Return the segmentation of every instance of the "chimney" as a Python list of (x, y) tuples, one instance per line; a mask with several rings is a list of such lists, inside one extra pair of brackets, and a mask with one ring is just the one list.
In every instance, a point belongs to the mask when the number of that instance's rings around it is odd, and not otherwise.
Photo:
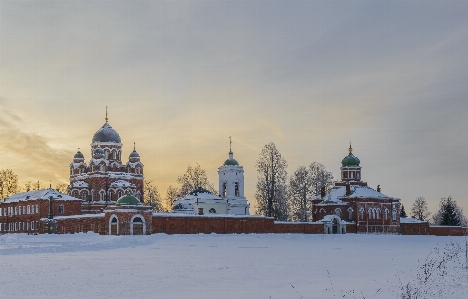
[(348, 182), (346, 185), (346, 196), (349, 196), (350, 194), (350, 185)]
[(377, 192), (379, 192), (380, 194), (381, 190), (380, 185), (378, 185), (377, 188)]
[(325, 187), (321, 187), (321, 198), (324, 198), (325, 196)]

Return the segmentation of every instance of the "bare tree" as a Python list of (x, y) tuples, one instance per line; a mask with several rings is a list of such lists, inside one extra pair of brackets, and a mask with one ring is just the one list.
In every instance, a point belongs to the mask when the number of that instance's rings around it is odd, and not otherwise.
[(180, 195), (180, 190), (177, 188), (170, 185), (167, 190), (165, 199), (164, 200), (166, 211), (170, 211), (172, 208), (174, 202)]
[(333, 174), (325, 170), (325, 168), (321, 163), (313, 162), (308, 167), (300, 166), (291, 177), (289, 183), (289, 202), (290, 216), (292, 221), (309, 221), (311, 210), (311, 204), (310, 199), (315, 195), (319, 194), (322, 187), (325, 187), (333, 182)]
[(334, 178), (332, 173), (327, 171), (326, 171), (325, 167), (321, 163), (313, 162), (309, 165), (309, 170), (311, 174), (312, 178), (313, 191), (313, 195), (316, 195), (320, 194), (321, 187), (325, 187), (332, 184)]
[(68, 184), (61, 182), (59, 182), (56, 186), (56, 188), (55, 189), (60, 192), (64, 194), (67, 194), (68, 188)]
[(419, 196), (421, 197), (417, 197), (411, 208), (411, 213), (412, 217), (421, 221), (427, 221), (429, 220), (430, 212), (429, 212), (427, 203), (425, 199), (426, 198)]
[(188, 166), (186, 173), (181, 176), (177, 177), (177, 182), (181, 184), (180, 190), (180, 194), (182, 197), (186, 195), (192, 191), (200, 187), (206, 189), (214, 194), (218, 194), (218, 192), (212, 183), (209, 182), (205, 170), (201, 168), (199, 164), (194, 167)]
[(0, 196), (1, 198), (5, 198), (11, 195), (19, 192), (18, 179), (17, 175), (10, 169), (5, 169), (7, 170), (0, 170)]
[(256, 163), (257, 173), (257, 188), (255, 196), (257, 203), (257, 209), (256, 213), (259, 215), (264, 215), (269, 217), (273, 217), (278, 220), (287, 220), (288, 216), (287, 197), (287, 162), (282, 156), (276, 148), (275, 144), (271, 142), (263, 147), (262, 151), (259, 158)]
[(34, 190), (40, 190), (42, 187), (42, 183), (41, 185), (40, 181), (37, 181), (37, 183), (34, 183), (33, 186)]
[(311, 172), (308, 168), (304, 166), (300, 166), (294, 173), (291, 177), (289, 181), (289, 216), (292, 221), (299, 221), (306, 222), (308, 221), (311, 207), (311, 201), (309, 200), (313, 195), (314, 191)]
[(157, 187), (152, 180), (145, 180), (144, 183), (144, 204), (152, 207), (153, 211), (158, 212), (163, 212), (165, 211), (162, 205), (161, 199)]
[(32, 190), (33, 190), (33, 184), (30, 180), (29, 182), (25, 184), (23, 190), (24, 192), (28, 192)]

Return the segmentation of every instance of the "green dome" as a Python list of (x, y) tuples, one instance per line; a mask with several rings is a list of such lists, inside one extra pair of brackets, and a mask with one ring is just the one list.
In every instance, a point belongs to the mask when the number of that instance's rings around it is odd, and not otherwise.
[(231, 150), (229, 153), (229, 158), (225, 161), (223, 165), (226, 166), (237, 166), (240, 164), (233, 158), (233, 154)]
[(352, 149), (351, 144), (349, 148), (349, 153), (342, 161), (342, 167), (355, 166), (359, 166), (360, 162), (360, 161), (357, 157), (352, 154)]
[(129, 194), (126, 194), (118, 199), (115, 205), (118, 206), (138, 206), (143, 204), (135, 197)]
[(240, 164), (234, 159), (227, 159), (224, 163), (223, 165), (233, 165), (237, 166)]

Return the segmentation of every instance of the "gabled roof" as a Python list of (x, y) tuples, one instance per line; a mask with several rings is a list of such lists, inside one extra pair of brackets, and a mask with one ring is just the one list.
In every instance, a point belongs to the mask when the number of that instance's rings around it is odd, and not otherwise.
[[(350, 195), (346, 196), (346, 186), (336, 186), (331, 189), (330, 195), (326, 195), (323, 200), (320, 204), (343, 204), (343, 199), (354, 198), (368, 198), (378, 200), (383, 200), (383, 199), (387, 200), (391, 199), (398, 200), (397, 198), (390, 197), (367, 186), (354, 185), (350, 185)], [(321, 199), (320, 195), (314, 198), (316, 200)]]
[(49, 188), (49, 189), (36, 190), (27, 192), (18, 193), (10, 196), (6, 198), (3, 202), (7, 203), (10, 202), (15, 202), (33, 200), (41, 199), (48, 200), (51, 195), (54, 200), (77, 200), (81, 201), (82, 200), (62, 193), (54, 189)]

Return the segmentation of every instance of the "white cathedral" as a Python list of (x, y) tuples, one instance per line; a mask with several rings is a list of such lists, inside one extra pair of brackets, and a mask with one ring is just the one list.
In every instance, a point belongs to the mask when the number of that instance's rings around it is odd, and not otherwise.
[(249, 204), (244, 195), (244, 171), (242, 166), (234, 159), (232, 150), (230, 149), (229, 154), (229, 158), (225, 161), (223, 165), (218, 168), (219, 182), (219, 197), (204, 188), (197, 188), (184, 197), (176, 200), (173, 206), (172, 213), (197, 214), (201, 215), (206, 214), (222, 214), (249, 215)]

